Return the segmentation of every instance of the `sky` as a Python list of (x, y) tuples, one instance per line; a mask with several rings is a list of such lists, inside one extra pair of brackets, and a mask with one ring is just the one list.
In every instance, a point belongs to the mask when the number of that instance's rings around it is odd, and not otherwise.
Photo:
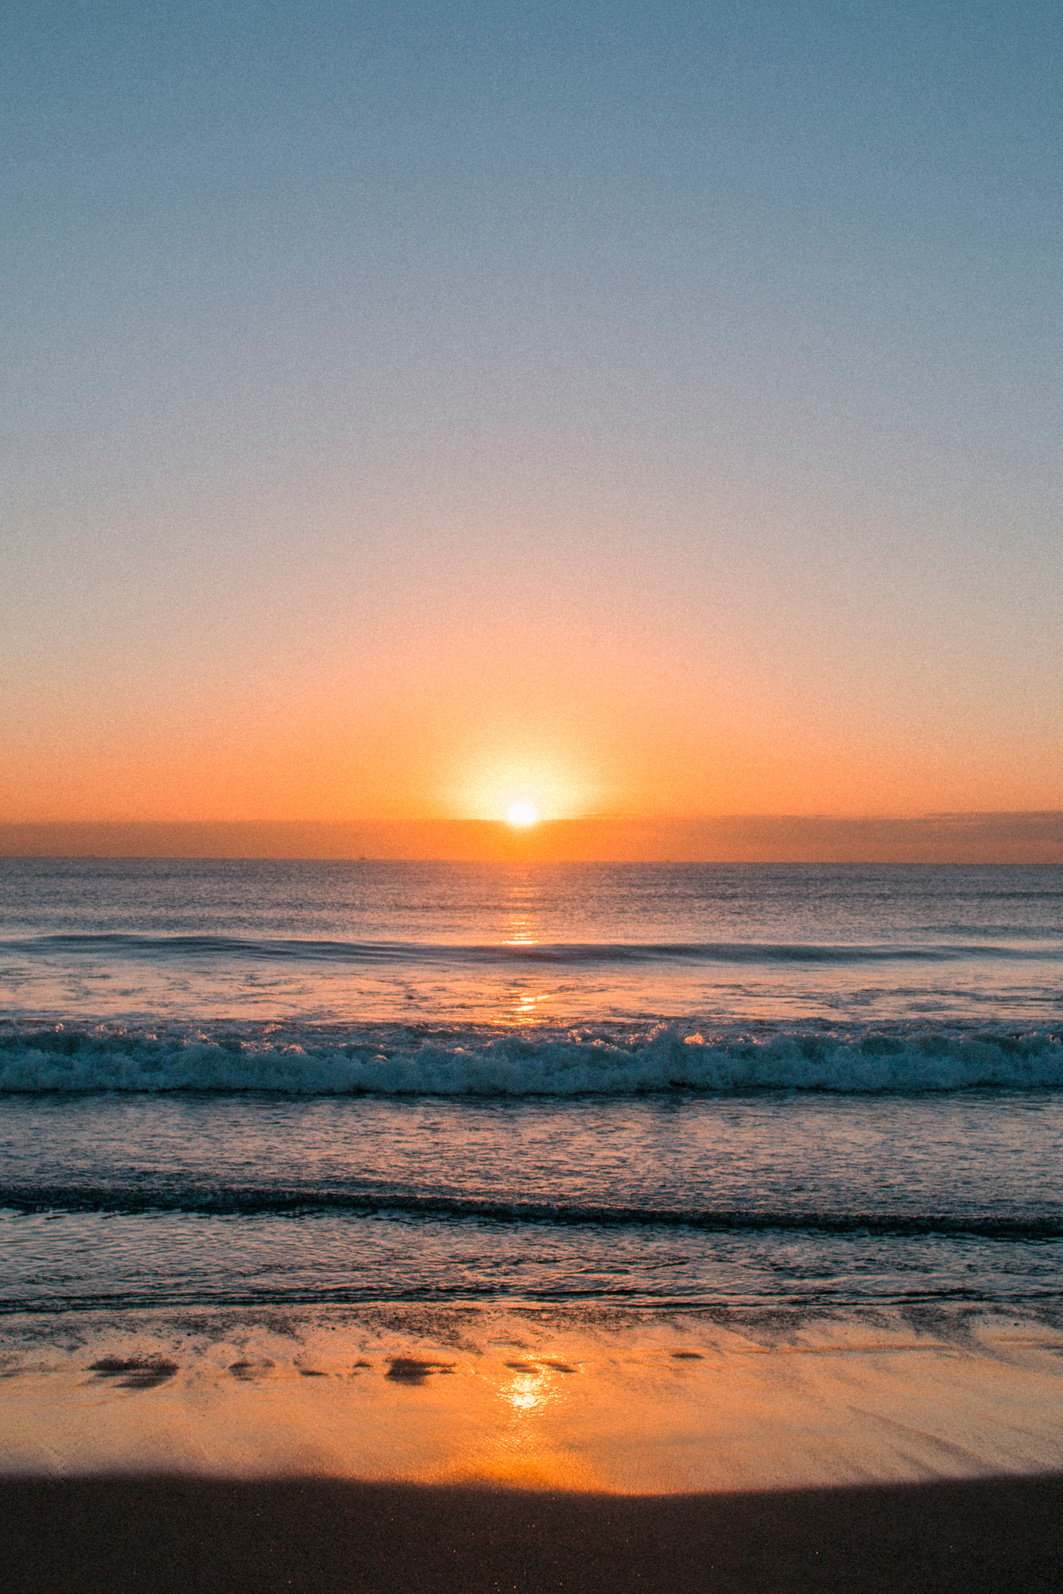
[(1063, 33), (1054, 3), (812, 0), (508, 3), (306, 0), (7, 0), (0, 21), (0, 206), (1, 212), (0, 823), (488, 820), (525, 797), (547, 818), (754, 815), (904, 815), (1063, 809), (1062, 469)]

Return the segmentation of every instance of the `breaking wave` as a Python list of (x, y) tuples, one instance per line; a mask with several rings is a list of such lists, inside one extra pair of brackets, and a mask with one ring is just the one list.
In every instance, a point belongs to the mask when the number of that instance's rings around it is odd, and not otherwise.
[(1063, 1087), (1063, 1031), (905, 1023), (892, 1026), (748, 1029), (692, 1034), (673, 1024), (630, 1029), (505, 1031), (485, 1028), (457, 1032), (419, 1031), (415, 1026), (386, 1026), (360, 1034), (325, 1026), (279, 1028), (233, 1024), (196, 1028), (69, 1027), (12, 1025), (0, 1032), (0, 1092), (270, 1092), (296, 1096), (368, 1094), (492, 1097), (616, 1095), (674, 1091), (736, 1092), (792, 1090), (846, 1093), (913, 1093), (987, 1088), (1023, 1090)]

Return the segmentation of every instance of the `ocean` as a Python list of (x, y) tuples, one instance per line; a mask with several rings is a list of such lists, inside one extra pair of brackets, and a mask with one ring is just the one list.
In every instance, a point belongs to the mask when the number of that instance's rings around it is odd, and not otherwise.
[(1056, 1319), (1063, 1259), (1063, 867), (550, 865), (9, 859), (0, 862), (0, 1226), (4, 1237), (0, 1308), (11, 1326), (89, 1314), (114, 1326), (147, 1309), (252, 1310), (493, 1305), (650, 1314), (1004, 1308)]

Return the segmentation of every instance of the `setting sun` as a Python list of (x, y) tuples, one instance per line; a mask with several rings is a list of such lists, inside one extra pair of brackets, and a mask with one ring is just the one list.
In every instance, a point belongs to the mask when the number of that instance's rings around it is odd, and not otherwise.
[(603, 793), (602, 783), (578, 768), (578, 761), (567, 747), (544, 745), (540, 747), (501, 747), (473, 754), (452, 784), (441, 789), (441, 798), (454, 818), (491, 822), (516, 830), (526, 830), (555, 821), (578, 819), (601, 808)]
[(535, 825), (540, 819), (539, 810), (534, 803), (526, 799), (522, 799), (510, 804), (506, 814), (507, 821), (512, 827), (525, 828)]

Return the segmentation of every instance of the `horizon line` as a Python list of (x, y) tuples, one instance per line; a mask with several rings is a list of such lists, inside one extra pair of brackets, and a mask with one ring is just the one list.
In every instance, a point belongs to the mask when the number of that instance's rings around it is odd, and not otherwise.
[(917, 815), (736, 814), (680, 818), (663, 816), (600, 816), (543, 820), (528, 829), (516, 829), (503, 820), (465, 819), (335, 820), (60, 820), (0, 821), (0, 857), (200, 859), (204, 860), (428, 862), (747, 863), (872, 864), (876, 863), (1063, 864), (1063, 809), (954, 811)]

